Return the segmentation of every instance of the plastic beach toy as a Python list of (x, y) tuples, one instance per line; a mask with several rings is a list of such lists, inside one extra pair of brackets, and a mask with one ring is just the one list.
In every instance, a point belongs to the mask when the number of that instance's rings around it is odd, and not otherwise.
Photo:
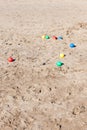
[(45, 36), (47, 35), (42, 35), (42, 39), (45, 39)]
[(63, 40), (63, 38), (64, 37), (60, 36), (59, 35), (58, 40)]
[(8, 62), (13, 62), (15, 60), (11, 57), (9, 57), (8, 60)]
[(46, 39), (50, 39), (50, 38), (47, 34), (45, 37)]
[(53, 40), (57, 40), (57, 37), (56, 36), (52, 36), (52, 38)]
[(65, 55), (62, 53), (60, 54), (60, 58), (64, 58)]
[(60, 61), (58, 61), (57, 63), (56, 61), (56, 66), (60, 67), (64, 64)]
[(74, 48), (75, 46), (75, 44), (74, 43), (70, 43), (69, 47), (70, 45), (70, 48)]

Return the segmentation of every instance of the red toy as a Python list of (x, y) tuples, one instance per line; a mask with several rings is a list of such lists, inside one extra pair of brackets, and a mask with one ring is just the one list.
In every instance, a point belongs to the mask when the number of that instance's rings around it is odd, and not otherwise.
[(9, 57), (8, 60), (9, 62), (13, 62), (15, 60), (11, 57)]
[(57, 37), (56, 36), (52, 36), (52, 39), (57, 40)]

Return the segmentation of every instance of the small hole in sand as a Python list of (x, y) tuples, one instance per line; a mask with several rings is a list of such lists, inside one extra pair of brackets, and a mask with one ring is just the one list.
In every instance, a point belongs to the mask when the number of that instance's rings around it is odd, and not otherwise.
[(9, 45), (12, 45), (12, 43), (9, 43)]
[(50, 91), (52, 91), (52, 88), (49, 88)]
[(39, 93), (41, 93), (41, 90), (39, 90)]
[(60, 126), (59, 124), (60, 130), (62, 128), (61, 124)]
[(69, 92), (69, 95), (71, 95), (71, 92)]
[(41, 99), (38, 100), (41, 101)]
[(44, 65), (46, 65), (46, 63), (41, 64)]

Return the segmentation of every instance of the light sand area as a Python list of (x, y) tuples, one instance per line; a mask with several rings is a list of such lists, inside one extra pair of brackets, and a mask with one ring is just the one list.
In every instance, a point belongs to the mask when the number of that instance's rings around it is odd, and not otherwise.
[[(0, 130), (87, 130), (87, 0), (0, 0)], [(64, 40), (53, 40), (52, 37), (54, 35), (58, 36), (62, 35)], [(50, 36), (50, 40), (42, 40), (41, 35), (46, 34)], [(56, 62), (61, 60), (65, 64), (60, 68), (56, 66)], [(10, 64), (7, 59), (11, 56), (16, 60)], [(76, 47), (72, 49), (68, 46), (71, 42), (75, 43)], [(64, 53), (65, 57), (62, 59), (58, 58), (60, 53)]]

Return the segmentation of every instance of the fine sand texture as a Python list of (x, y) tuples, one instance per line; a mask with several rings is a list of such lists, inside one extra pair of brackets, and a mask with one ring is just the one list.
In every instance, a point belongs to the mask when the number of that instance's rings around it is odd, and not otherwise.
[[(87, 130), (87, 0), (0, 0), (0, 130)], [(64, 38), (61, 40), (53, 40), (52, 37), (53, 35), (57, 36), (61, 36)], [(63, 62), (63, 66), (57, 68), (56, 64), (57, 60)], [(8, 62), (8, 59), (11, 55), (15, 60), (14, 62)], [(42, 39), (43, 34), (50, 36), (50, 39)], [(73, 43), (77, 46), (74, 48), (70, 48), (68, 44)], [(62, 58), (59, 57), (60, 53), (64, 53), (66, 57)]]

